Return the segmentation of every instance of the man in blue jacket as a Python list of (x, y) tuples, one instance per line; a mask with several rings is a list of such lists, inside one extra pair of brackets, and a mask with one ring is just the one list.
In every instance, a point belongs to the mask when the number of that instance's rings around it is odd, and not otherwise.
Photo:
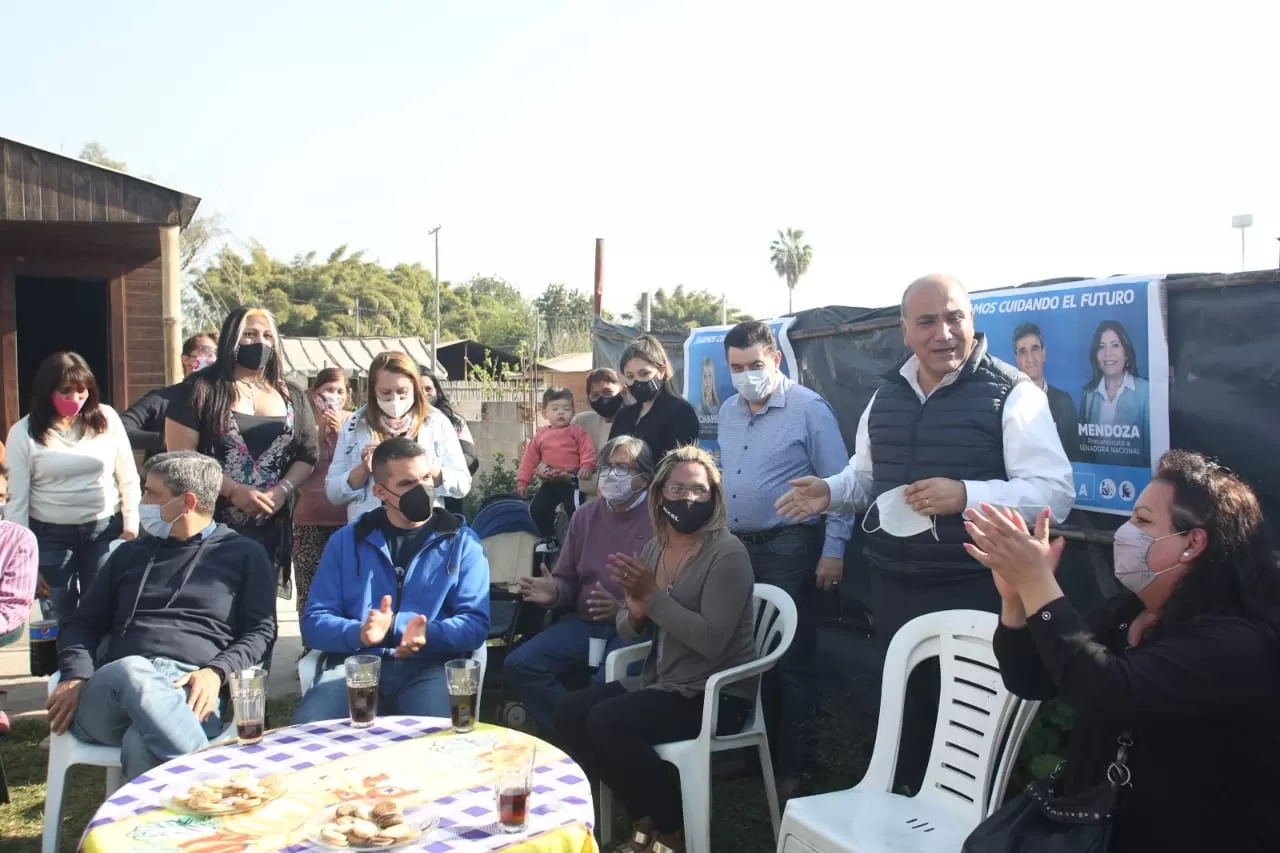
[(467, 656), (486, 641), (490, 626), (488, 565), (478, 537), (460, 518), (434, 506), (429, 450), (411, 439), (395, 438), (380, 442), (372, 457), (373, 493), (384, 503), (335, 533), (328, 542), (313, 581), (301, 626), (305, 646), (325, 653), (315, 685), (309, 685), (292, 722), (300, 723), (347, 717), (348, 711), (343, 660), (354, 653), (382, 656), (378, 706), (383, 713), (448, 717), (449, 705), (443, 663), (449, 659)]

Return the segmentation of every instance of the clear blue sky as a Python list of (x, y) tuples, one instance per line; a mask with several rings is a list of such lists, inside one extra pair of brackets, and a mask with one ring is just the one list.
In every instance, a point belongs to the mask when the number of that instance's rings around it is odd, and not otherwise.
[(166, 2), (80, 3), (8, 3), (2, 15), (7, 57), (0, 92), (0, 134), (74, 155), (86, 140), (97, 140), (133, 170), (204, 198), (202, 210), (223, 213), (237, 241), (259, 240), (278, 256), (347, 243), (385, 262), (432, 261), (427, 229), (441, 222), (442, 276), (457, 281), (478, 273), (502, 275), (532, 296), (551, 280), (590, 290), (594, 237), (606, 238), (606, 307), (623, 311), (643, 289), (682, 283), (719, 292), (758, 316), (785, 311), (786, 293), (768, 265), (768, 243), (781, 226), (804, 227), (814, 248), (813, 270), (797, 291), (797, 306), (893, 303), (908, 280), (927, 271), (953, 272), (977, 289), (1060, 275), (1237, 270), (1240, 235), (1229, 228), (1232, 213), (1254, 213), (1248, 265), (1275, 267), (1280, 223), (1276, 48), (1280, 2), (1196, 4), (1183, 14), (1166, 2), (1078, 2), (1039, 13), (1028, 3), (646, 2)]

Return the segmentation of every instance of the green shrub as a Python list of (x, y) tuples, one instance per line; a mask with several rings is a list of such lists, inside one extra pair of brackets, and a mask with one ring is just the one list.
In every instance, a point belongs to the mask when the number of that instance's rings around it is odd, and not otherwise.
[(1042, 703), (1029, 729), (1010, 781), (1009, 794), (1013, 795), (1021, 791), (1030, 781), (1046, 778), (1065, 757), (1067, 742), (1072, 726), (1073, 715), (1071, 710), (1061, 699), (1056, 699)]
[[(502, 452), (495, 454), (492, 467), (487, 471), (477, 474), (473, 479), (471, 490), (463, 500), (463, 512), (469, 520), (473, 520), (485, 501), (495, 495), (516, 493), (518, 466), (513, 460), (509, 461)], [(529, 497), (536, 493), (537, 481), (529, 486)]]

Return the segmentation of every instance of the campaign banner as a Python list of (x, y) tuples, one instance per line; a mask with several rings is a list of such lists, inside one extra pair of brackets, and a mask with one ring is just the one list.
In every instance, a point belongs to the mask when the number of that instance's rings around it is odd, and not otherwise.
[[(733, 386), (724, 346), (724, 337), (736, 324), (694, 328), (686, 339), (684, 347), (684, 395), (697, 411), (700, 423), (699, 445), (711, 453), (719, 466), (718, 417), (721, 404), (737, 393)], [(761, 321), (770, 327), (779, 343), (782, 355), (781, 372), (792, 379), (797, 371), (796, 359), (787, 334), (795, 318), (784, 317)]]
[(1075, 508), (1129, 515), (1137, 497), (1150, 481), (1153, 466), (1169, 448), (1168, 345), (1161, 309), (1162, 285), (1161, 277), (1126, 277), (1094, 280), (1029, 289), (1012, 289), (973, 296), (976, 329), (986, 335), (989, 353), (1016, 366), (1046, 391), (1054, 421), (1073, 469), (1076, 494)]

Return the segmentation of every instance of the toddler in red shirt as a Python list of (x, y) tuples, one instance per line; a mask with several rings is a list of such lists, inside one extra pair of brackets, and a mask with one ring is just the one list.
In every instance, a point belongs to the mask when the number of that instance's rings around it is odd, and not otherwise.
[(527, 497), (529, 485), (535, 477), (542, 482), (529, 508), (534, 521), (543, 537), (553, 537), (556, 505), (562, 505), (570, 518), (576, 508), (577, 478), (589, 475), (596, 467), (596, 449), (588, 433), (582, 426), (571, 423), (574, 413), (573, 393), (565, 387), (551, 387), (544, 392), (542, 414), (549, 425), (538, 430), (526, 447), (517, 474), (517, 486), (520, 497)]

